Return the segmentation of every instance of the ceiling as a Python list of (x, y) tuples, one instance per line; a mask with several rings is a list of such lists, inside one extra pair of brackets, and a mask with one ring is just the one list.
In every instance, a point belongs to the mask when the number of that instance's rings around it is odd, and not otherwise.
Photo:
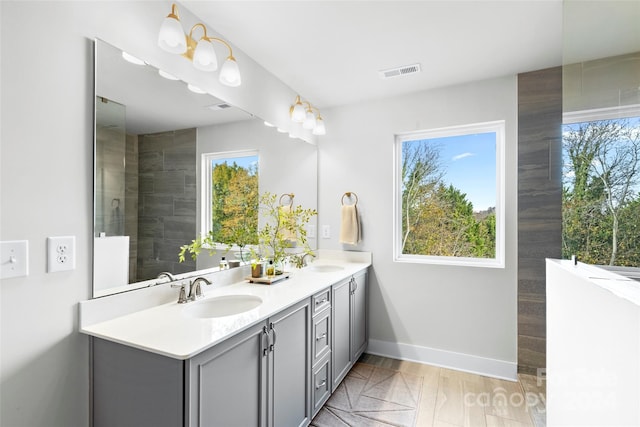
[[(560, 65), (563, 60), (580, 61), (640, 50), (640, 0), (620, 1), (537, 0), (351, 1), (308, 0), (286, 1), (211, 1), (183, 0), (182, 4), (208, 25), (270, 72), (319, 108), (350, 104), (423, 90), (540, 69)], [(377, 71), (419, 62), (422, 69), (420, 73), (383, 80)]]

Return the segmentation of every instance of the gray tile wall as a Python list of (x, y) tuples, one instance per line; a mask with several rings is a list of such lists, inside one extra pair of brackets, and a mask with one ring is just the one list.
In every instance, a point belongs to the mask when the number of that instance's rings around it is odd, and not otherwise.
[(137, 281), (137, 258), (138, 236), (138, 196), (139, 188), (138, 171), (139, 167), (138, 154), (138, 135), (127, 135), (126, 139), (125, 164), (125, 235), (129, 235), (129, 281), (133, 282)]
[(192, 241), (196, 235), (196, 129), (181, 130), (149, 135), (139, 136), (139, 177), (137, 270), (137, 281), (153, 278), (163, 271), (178, 273), (195, 270), (195, 263), (189, 259), (184, 263), (178, 263), (179, 247)]
[(561, 258), (562, 213), (561, 208), (561, 137), (562, 115), (562, 67), (558, 67), (518, 75), (518, 291), (518, 372), (535, 374), (537, 369), (546, 367), (546, 319), (545, 258)]

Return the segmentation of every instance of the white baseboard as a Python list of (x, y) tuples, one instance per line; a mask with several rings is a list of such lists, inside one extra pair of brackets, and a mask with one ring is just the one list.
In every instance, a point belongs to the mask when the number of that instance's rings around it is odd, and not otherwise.
[(370, 339), (366, 353), (398, 359), (422, 363), (502, 379), (513, 381), (517, 381), (517, 363), (487, 358), (466, 354), (431, 348), (392, 342)]

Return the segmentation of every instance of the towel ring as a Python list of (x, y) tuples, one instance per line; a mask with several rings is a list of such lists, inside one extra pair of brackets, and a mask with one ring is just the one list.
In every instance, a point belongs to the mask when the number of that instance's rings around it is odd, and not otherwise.
[(354, 206), (357, 205), (358, 201), (358, 196), (355, 194), (357, 193), (349, 192), (345, 192), (341, 200), (341, 204), (344, 205), (344, 199), (345, 197), (350, 198), (352, 198), (352, 195), (355, 199)]
[(282, 200), (284, 199), (282, 198), (288, 197), (289, 199), (289, 206), (292, 207), (293, 205), (293, 200), (295, 196), (294, 193), (285, 193), (283, 194), (282, 194), (279, 200), (279, 205), (282, 206), (283, 206)]

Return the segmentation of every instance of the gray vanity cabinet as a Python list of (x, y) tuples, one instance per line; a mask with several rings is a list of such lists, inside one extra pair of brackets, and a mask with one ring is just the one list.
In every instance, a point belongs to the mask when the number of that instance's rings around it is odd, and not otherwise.
[(335, 390), (357, 360), (367, 347), (367, 310), (366, 306), (367, 292), (367, 274), (365, 270), (350, 278), (333, 285), (332, 290), (332, 373), (333, 390)]
[(310, 423), (311, 400), (310, 391), (311, 363), (310, 336), (310, 305), (308, 299), (271, 317), (264, 325), (260, 324), (194, 357), (187, 362), (187, 371), (189, 375), (188, 395), (189, 415), (187, 425), (204, 427), (213, 426), (237, 427), (256, 426), (264, 427), (287, 426), (304, 426)]
[(305, 426), (310, 423), (312, 406), (311, 385), (312, 366), (310, 297), (187, 360), (178, 360), (97, 338), (93, 338), (93, 427), (185, 426), (194, 427), (226, 426), (255, 427)]
[(240, 427), (255, 426), (266, 427), (267, 357), (267, 325), (259, 324), (186, 361), (187, 383), (187, 413), (185, 425), (190, 426), (236, 426)]
[(292, 426), (307, 426), (311, 421), (311, 315), (309, 299), (286, 310), (270, 318), (269, 323), (268, 374), (267, 414), (269, 427)]
[(367, 301), (367, 272), (365, 271), (353, 276), (351, 297), (352, 333), (352, 344), (351, 349), (353, 362), (357, 361), (367, 348), (368, 342)]
[(91, 408), (94, 427), (138, 427), (142, 426), (171, 427), (183, 425), (184, 377), (183, 361), (166, 357), (135, 348), (96, 338), (92, 338), (92, 383)]

